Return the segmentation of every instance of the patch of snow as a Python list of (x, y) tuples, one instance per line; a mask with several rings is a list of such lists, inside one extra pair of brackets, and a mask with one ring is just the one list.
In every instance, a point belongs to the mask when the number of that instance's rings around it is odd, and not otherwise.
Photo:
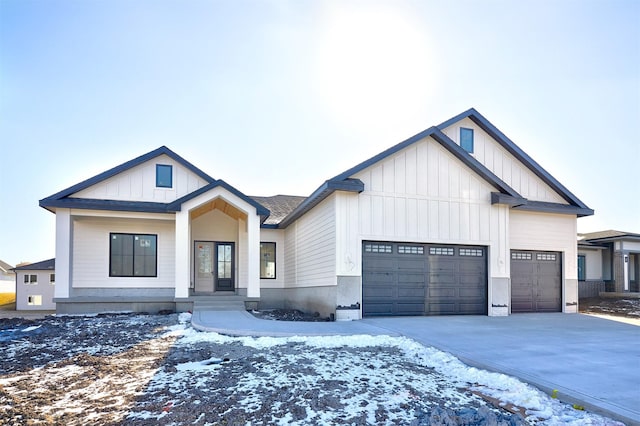
[(41, 327), (41, 325), (36, 325), (38, 326), (31, 326), (21, 330), (23, 332), (29, 332), (37, 329)]

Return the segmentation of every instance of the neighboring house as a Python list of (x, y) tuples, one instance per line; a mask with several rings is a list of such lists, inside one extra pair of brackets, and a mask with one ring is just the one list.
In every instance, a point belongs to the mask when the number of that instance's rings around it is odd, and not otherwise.
[(578, 276), (580, 283), (580, 297), (588, 297), (597, 296), (595, 289), (599, 291), (605, 291), (621, 293), (628, 292), (640, 292), (640, 234), (611, 230), (597, 232), (578, 234)]
[(0, 293), (15, 293), (15, 274), (12, 269), (13, 267), (0, 259)]
[(82, 312), (108, 310), (187, 310), (201, 300), (241, 300), (264, 307), (291, 307), (326, 315), (335, 313), (337, 306), (360, 306), (362, 315), (508, 314), (514, 312), (577, 312), (578, 292), (576, 232), (577, 218), (594, 212), (569, 191), (473, 108), (437, 126), (430, 128), (328, 180), (308, 197), (249, 197), (222, 180), (216, 180), (164, 146), (39, 201), (41, 206), (56, 214), (57, 304), (58, 312)]
[(53, 300), (55, 291), (55, 258), (43, 261), (25, 265), (14, 268), (16, 275), (16, 310), (56, 310), (56, 305)]

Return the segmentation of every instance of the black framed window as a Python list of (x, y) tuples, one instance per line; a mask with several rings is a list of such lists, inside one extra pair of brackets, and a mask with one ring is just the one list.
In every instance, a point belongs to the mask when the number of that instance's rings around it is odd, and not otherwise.
[(276, 243), (272, 242), (261, 242), (260, 247), (260, 279), (276, 279)]
[(149, 234), (138, 234), (110, 233), (110, 255), (109, 276), (114, 277), (157, 277), (157, 235)]
[(460, 145), (463, 149), (469, 153), (474, 153), (474, 133), (473, 129), (464, 128), (460, 128)]
[(168, 165), (156, 164), (156, 187), (163, 188), (172, 188), (172, 165)]

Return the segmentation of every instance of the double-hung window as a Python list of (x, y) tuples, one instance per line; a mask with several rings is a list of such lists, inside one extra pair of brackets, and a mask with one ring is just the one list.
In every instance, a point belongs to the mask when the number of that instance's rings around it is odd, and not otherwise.
[(138, 234), (110, 233), (110, 255), (109, 276), (114, 277), (157, 277), (157, 235), (149, 234)]
[(38, 283), (38, 275), (36, 274), (25, 274), (23, 283), (26, 284), (37, 285)]

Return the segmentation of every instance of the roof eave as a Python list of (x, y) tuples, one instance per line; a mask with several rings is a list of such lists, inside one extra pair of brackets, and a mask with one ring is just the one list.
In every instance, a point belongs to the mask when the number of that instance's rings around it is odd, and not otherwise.
[(278, 228), (285, 228), (325, 199), (335, 191), (357, 192), (358, 193), (364, 191), (364, 183), (358, 179), (349, 178), (340, 180), (333, 179), (325, 181), (325, 182), (295, 209), (278, 224)]

